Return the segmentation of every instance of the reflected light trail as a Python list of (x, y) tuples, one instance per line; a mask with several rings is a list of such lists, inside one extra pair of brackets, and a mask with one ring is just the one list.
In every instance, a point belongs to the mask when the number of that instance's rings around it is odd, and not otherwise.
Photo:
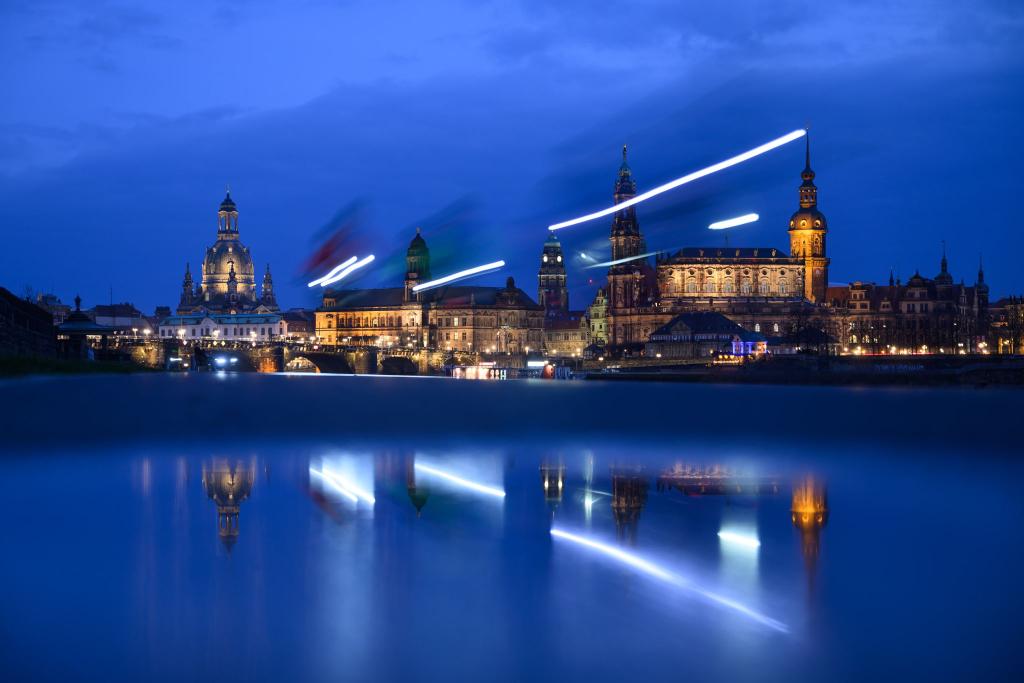
[(719, 230), (726, 229), (755, 222), (759, 220), (759, 215), (756, 213), (750, 213), (733, 218), (711, 223), (708, 228), (712, 230)]
[(373, 495), (358, 486), (344, 476), (332, 471), (316, 470), (311, 467), (309, 472), (318, 476), (334, 490), (341, 494), (353, 502), (357, 502), (361, 500), (371, 505), (375, 505), (375, 499)]
[(609, 267), (640, 259), (648, 258), (657, 254), (659, 252), (649, 252), (638, 255), (605, 262), (599, 263), (585, 267), (588, 268), (594, 268)]
[(417, 463), (413, 465), (417, 472), (422, 472), (439, 478), (459, 486), (484, 494), (500, 498), (504, 498), (506, 494), (504, 490), (479, 484), (462, 478), (429, 466)]
[(604, 543), (557, 529), (553, 527), (550, 531), (551, 536), (588, 548), (665, 582), (694, 593), (710, 601), (733, 610), (763, 625), (783, 633), (789, 633), (788, 626), (736, 601), (702, 588), (674, 573), (634, 554)]
[(796, 140), (806, 135), (806, 130), (798, 129), (778, 138), (711, 166), (701, 169), (669, 182), (634, 197), (630, 199), (599, 211), (548, 226), (548, 230), (556, 230), (575, 225), (595, 219), (610, 215), (658, 195), (748, 160)]
[(321, 471), (311, 468), (309, 470), (310, 474), (315, 475), (332, 490), (348, 499), (354, 503), (358, 503), (358, 497), (353, 493), (349, 491), (335, 482)]
[(354, 263), (358, 260), (358, 256), (352, 256), (352, 257), (332, 269), (328, 274), (320, 278), (314, 280), (308, 283), (308, 287), (311, 288), (334, 276), (338, 273)]
[(430, 281), (417, 285), (413, 287), (413, 292), (417, 292), (443, 285), (456, 280), (473, 276), (501, 268), (505, 266), (505, 261), (501, 260), (461, 271)]
[(375, 256), (372, 254), (363, 259), (351, 264), (339, 273), (328, 279), (323, 280), (320, 284), (321, 287), (325, 287), (341, 280), (354, 271), (367, 265), (375, 260)]
[(722, 541), (751, 549), (755, 549), (759, 548), (761, 544), (759, 540), (755, 537), (728, 531), (719, 531), (718, 536)]

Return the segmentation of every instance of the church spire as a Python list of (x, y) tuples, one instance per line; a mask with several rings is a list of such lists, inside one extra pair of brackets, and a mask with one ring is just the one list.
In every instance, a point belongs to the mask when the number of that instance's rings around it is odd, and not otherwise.
[(801, 172), (802, 183), (799, 189), (800, 208), (814, 208), (817, 204), (817, 189), (814, 183), (815, 174), (811, 167), (810, 160), (810, 153), (809, 132), (805, 136), (806, 143), (805, 158), (805, 169)]

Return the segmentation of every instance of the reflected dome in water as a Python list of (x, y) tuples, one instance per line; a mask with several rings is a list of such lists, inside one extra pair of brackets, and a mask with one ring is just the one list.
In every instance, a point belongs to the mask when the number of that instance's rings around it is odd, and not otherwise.
[(218, 521), (218, 535), (229, 552), (236, 542), (239, 535), (239, 505), (250, 495), (254, 481), (254, 468), (250, 466), (247, 470), (241, 462), (231, 465), (225, 460), (216, 460), (210, 465), (203, 465), (203, 486), (209, 498), (216, 504)]

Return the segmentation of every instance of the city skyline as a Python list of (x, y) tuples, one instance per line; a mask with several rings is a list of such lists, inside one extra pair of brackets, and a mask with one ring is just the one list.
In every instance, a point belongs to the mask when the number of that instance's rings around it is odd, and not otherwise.
[[(403, 21), (392, 27), (374, 11), (308, 7), (294, 12), (293, 22), (338, 22), (357, 11), (364, 25), (386, 28), (411, 59), (388, 61), (376, 51), (345, 53), (344, 68), (315, 57), (328, 48), (315, 41), (283, 62), (299, 78), (269, 78), (255, 85), (237, 56), (214, 63), (206, 50), (188, 50), (184, 81), (148, 88), (182, 49), (211, 36), (208, 31), (152, 8), (128, 13), (104, 6), (79, 17), (77, 8), (46, 26), (46, 6), (35, 13), (6, 9), (12, 46), (39, 45), (27, 59), (45, 75), (59, 68), (70, 106), (55, 110), (9, 59), (4, 72), (18, 98), (0, 121), (1, 217), (10, 244), (0, 260), (8, 288), (55, 292), (67, 302), (79, 293), (88, 304), (130, 301), (143, 310), (175, 303), (182, 271), (206, 247), (224, 185), (230, 184), (242, 214), (240, 229), (260, 272), (271, 260), (281, 307), (314, 306), (299, 270), (316, 245), (313, 237), (340, 209), (360, 200), (365, 207), (364, 232), (376, 250), (399, 259), (411, 229), (423, 224), (439, 274), (503, 258), (509, 266), (478, 283), (499, 285), (510, 275), (532, 289), (547, 224), (607, 205), (621, 144), (626, 144), (641, 191), (809, 122), (823, 209), (830, 218), (831, 281), (886, 281), (891, 267), (903, 278), (935, 275), (945, 241), (953, 274), (970, 278), (982, 253), (994, 298), (1017, 293), (1015, 254), (1024, 247), (1011, 203), (1021, 138), (1012, 126), (1024, 103), (1012, 86), (1023, 62), (1012, 48), (1021, 11), (995, 1), (970, 10), (912, 5), (895, 15), (878, 6), (840, 6), (838, 16), (873, 19), (886, 29), (884, 42), (864, 27), (817, 15), (799, 3), (785, 6), (754, 35), (739, 26), (715, 25), (684, 10), (671, 10), (674, 29), (655, 29), (661, 7), (638, 13), (634, 32), (657, 37), (645, 46), (596, 19), (565, 37), (565, 45), (589, 46), (591, 59), (553, 48), (547, 17), (514, 21), (503, 45), (468, 43), (435, 55), (436, 25), (419, 35)], [(800, 151), (793, 146), (638, 207), (638, 217), (653, 250), (743, 243), (788, 248), (779, 235), (793, 209), (794, 172), (801, 166)], [(267, 23), (278, 9), (271, 4), (230, 21), (210, 22), (255, 47), (276, 44)], [(606, 222), (559, 231), (566, 251), (608, 250)], [(705, 230), (710, 222), (749, 211), (760, 213), (761, 221), (720, 234)], [(497, 20), (476, 15), (462, 18), (447, 4), (438, 9), (453, 33)], [(624, 70), (607, 55), (646, 49), (653, 68)], [(574, 308), (593, 296), (584, 270), (570, 269), (568, 276)], [(384, 258), (353, 285), (376, 286), (394, 279)], [(459, 207), (457, 225), (437, 235), (445, 208)], [(474, 69), (452, 65), (482, 51), (489, 56)], [(973, 26), (952, 42), (945, 38), (955, 26)], [(674, 50), (671, 36), (694, 40)], [(110, 115), (114, 97), (124, 112)], [(115, 28), (139, 27), (131, 37)], [(803, 51), (785, 47), (798, 37)], [(79, 37), (58, 45), (58, 34)]]

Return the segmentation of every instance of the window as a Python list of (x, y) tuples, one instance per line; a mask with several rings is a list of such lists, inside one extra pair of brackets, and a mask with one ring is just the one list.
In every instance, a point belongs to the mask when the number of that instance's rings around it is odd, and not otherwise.
[(783, 295), (787, 294), (787, 285), (785, 281), (780, 281), (779, 284), (779, 293)]
[(713, 293), (715, 290), (715, 286), (713, 281), (706, 281), (704, 284), (704, 292), (709, 293)]
[(466, 332), (462, 332), (462, 341), (466, 341), (467, 339), (467, 334)]
[(752, 286), (750, 281), (745, 280), (741, 284), (741, 294), (750, 294), (752, 290)]
[(686, 284), (686, 293), (697, 293), (697, 283), (693, 280), (688, 280)]
[(763, 280), (759, 282), (759, 293), (766, 296), (769, 292), (769, 283)]
[(780, 331), (779, 325), (778, 323), (774, 323), (773, 326), (773, 331), (777, 333)]
[(760, 332), (761, 330), (761, 328), (760, 323), (755, 323), (754, 328), (755, 332)]

